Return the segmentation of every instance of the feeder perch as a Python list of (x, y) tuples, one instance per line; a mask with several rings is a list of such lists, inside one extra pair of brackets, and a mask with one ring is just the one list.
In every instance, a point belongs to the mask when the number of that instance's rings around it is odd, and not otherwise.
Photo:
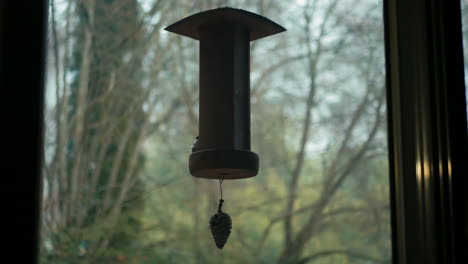
[(192, 152), (189, 158), (189, 168), (191, 175), (201, 178), (216, 179), (238, 179), (256, 176), (259, 168), (259, 159), (257, 154), (250, 151), (250, 42), (265, 37), (285, 31), (283, 27), (268, 19), (257, 14), (243, 10), (225, 7), (201, 12), (183, 19), (169, 26), (165, 30), (200, 41), (199, 50), (200, 65), (199, 76), (199, 134), (192, 148)]

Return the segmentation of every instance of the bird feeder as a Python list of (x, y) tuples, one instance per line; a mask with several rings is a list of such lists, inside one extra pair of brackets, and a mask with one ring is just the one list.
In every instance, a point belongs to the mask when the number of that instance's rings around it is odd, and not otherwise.
[(262, 38), (285, 31), (283, 27), (260, 15), (243, 10), (231, 8), (219, 8), (198, 13), (183, 19), (169, 26), (165, 30), (200, 41), (199, 50), (199, 134), (192, 148), (192, 152), (189, 158), (189, 168), (191, 175), (201, 178), (216, 179), (238, 179), (256, 176), (259, 168), (259, 158), (257, 154), (251, 151), (250, 128), (250, 42)]

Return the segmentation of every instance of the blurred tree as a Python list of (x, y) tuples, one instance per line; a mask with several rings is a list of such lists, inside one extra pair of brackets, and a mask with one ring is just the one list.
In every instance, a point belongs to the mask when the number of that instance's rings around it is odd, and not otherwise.
[(120, 260), (131, 254), (141, 230), (140, 217), (145, 202), (142, 198), (143, 184), (139, 176), (144, 160), (142, 146), (144, 139), (171, 115), (178, 103), (173, 103), (157, 122), (150, 119), (154, 116), (145, 108), (154, 106), (153, 92), (140, 81), (144, 77), (143, 60), (151, 41), (160, 31), (147, 32), (142, 20), (162, 11), (157, 7), (162, 1), (157, 2), (153, 8), (142, 17), (137, 0), (106, 0), (100, 1), (85, 0), (65, 2), (66, 6), (63, 45), (59, 38), (56, 10), (59, 4), (51, 1), (51, 34), (54, 54), (56, 95), (54, 124), (56, 141), (45, 170), (46, 197), (44, 202), (45, 236), (49, 247), (61, 249), (51, 254), (44, 252), (47, 261), (72, 260), (79, 262), (99, 263)]

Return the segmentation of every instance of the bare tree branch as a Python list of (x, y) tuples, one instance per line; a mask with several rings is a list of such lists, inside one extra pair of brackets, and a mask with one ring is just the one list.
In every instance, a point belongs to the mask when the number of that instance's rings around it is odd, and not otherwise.
[[(305, 116), (302, 133), (300, 141), (299, 150), (296, 157), (296, 164), (291, 176), (291, 181), (288, 188), (289, 195), (286, 206), (286, 217), (284, 222), (285, 238), (285, 244), (290, 246), (293, 238), (291, 212), (293, 210), (296, 198), (296, 194), (305, 156), (306, 145), (308, 140), (310, 126), (316, 91), (317, 65), (322, 54), (322, 41), (325, 34), (326, 24), (332, 11), (338, 2), (338, 0), (336, 0), (330, 4), (324, 16), (322, 24), (320, 26), (318, 38), (314, 41), (316, 44), (316, 49), (312, 52), (311, 25), (312, 16), (308, 12), (308, 8), (305, 8), (303, 14), (305, 22), (304, 29), (304, 33), (306, 37), (306, 43), (309, 81), (309, 90), (307, 99)], [(306, 5), (310, 5), (308, 1)]]

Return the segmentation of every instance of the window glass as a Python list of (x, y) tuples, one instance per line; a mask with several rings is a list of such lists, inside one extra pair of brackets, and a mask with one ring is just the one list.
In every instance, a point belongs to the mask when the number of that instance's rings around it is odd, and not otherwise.
[[(465, 86), (468, 82), (468, 63), (467, 65), (468, 57), (468, 6), (468, 2), (467, 0), (463, 0), (461, 1), (462, 21), (462, 33), (463, 41), (464, 57), (465, 65), (464, 69), (465, 75)], [(466, 90), (465, 88), (466, 102), (468, 102), (468, 92), (467, 88)], [(468, 112), (468, 103), (467, 104), (467, 114)]]
[[(385, 94), (385, 74), (382, 5), (380, 0), (351, 1), (347, 0), (246, 1), (180, 0), (51, 0), (49, 9), (46, 109), (46, 131), (40, 263), (361, 263), (391, 263), (391, 242)], [(288, 31), (251, 43), (251, 149), (260, 156), (260, 172), (255, 178), (223, 182), (224, 211), (231, 216), (233, 224), (231, 235), (222, 251), (216, 248), (209, 229), (209, 218), (216, 212), (220, 196), (219, 181), (194, 178), (188, 173), (188, 158), (191, 146), (198, 133), (198, 42), (163, 30), (167, 26), (189, 15), (205, 10), (229, 5), (263, 15), (285, 27)]]

